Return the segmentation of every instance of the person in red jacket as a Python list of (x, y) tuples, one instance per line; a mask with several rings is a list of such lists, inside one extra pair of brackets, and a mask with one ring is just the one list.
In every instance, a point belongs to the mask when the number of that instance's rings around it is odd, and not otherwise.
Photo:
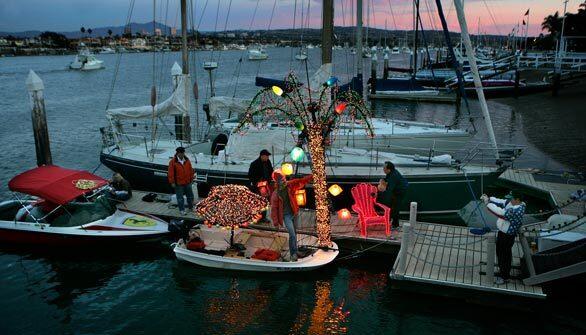
[(177, 147), (175, 156), (170, 160), (168, 170), (168, 180), (172, 187), (174, 188), (177, 198), (178, 207), (182, 215), (186, 215), (183, 195), (187, 196), (187, 206), (192, 211), (193, 207), (194, 196), (192, 188), (192, 183), (194, 179), (194, 172), (190, 160), (185, 154), (185, 148), (181, 147)]
[(294, 224), (294, 219), (298, 212), (299, 208), (294, 195), (296, 191), (301, 189), (312, 180), (312, 174), (304, 177), (287, 181), (285, 176), (278, 171), (274, 171), (272, 175), (273, 180), (277, 183), (274, 191), (271, 196), (271, 218), (275, 226), (280, 226), (285, 225), (289, 235), (289, 239), (290, 261), (297, 261), (297, 242)]

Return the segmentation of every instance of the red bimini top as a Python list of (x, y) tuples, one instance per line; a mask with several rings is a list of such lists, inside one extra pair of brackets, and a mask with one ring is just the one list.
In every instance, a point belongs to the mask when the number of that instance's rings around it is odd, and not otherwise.
[(90, 191), (106, 185), (109, 182), (100, 177), (85, 171), (67, 169), (52, 165), (48, 165), (35, 168), (20, 174), (13, 178), (8, 184), (10, 191), (18, 192), (40, 197), (52, 203), (60, 205), (66, 204), (78, 197)]

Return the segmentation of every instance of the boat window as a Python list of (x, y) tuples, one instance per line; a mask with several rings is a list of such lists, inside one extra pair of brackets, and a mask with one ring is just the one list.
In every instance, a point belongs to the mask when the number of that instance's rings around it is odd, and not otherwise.
[(105, 195), (101, 195), (91, 202), (72, 202), (64, 206), (64, 211), (57, 217), (50, 222), (51, 226), (62, 227), (68, 227), (77, 226), (90, 223), (99, 220), (103, 219), (111, 215), (115, 212), (116, 208), (107, 198)]

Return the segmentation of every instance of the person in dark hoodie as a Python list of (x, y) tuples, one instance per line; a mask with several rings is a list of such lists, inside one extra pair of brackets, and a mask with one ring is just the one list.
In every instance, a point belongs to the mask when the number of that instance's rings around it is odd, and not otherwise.
[[(249, 180), (250, 184), (249, 187), (252, 192), (268, 197), (269, 186), (272, 176), (273, 171), (273, 167), (269, 157), (271, 155), (269, 151), (263, 148), (260, 153), (259, 157), (251, 163), (249, 168), (248, 175)], [(264, 190), (262, 189), (264, 186)]]
[(132, 196), (132, 190), (129, 182), (125, 179), (123, 177), (120, 173), (117, 172), (113, 174), (112, 181), (110, 185), (112, 188), (112, 194), (115, 199), (123, 201), (130, 199)]
[(384, 163), (383, 170), (385, 174), (385, 178), (380, 180), (378, 187), (378, 191), (377, 200), (378, 202), (391, 208), (391, 223), (393, 229), (399, 229), (399, 210), (405, 197), (408, 187), (408, 182), (395, 167), (393, 163), (389, 161)]
[(187, 207), (191, 210), (193, 209), (194, 195), (192, 188), (192, 183), (194, 179), (194, 172), (190, 160), (185, 154), (185, 148), (181, 147), (177, 147), (175, 156), (169, 161), (168, 172), (168, 180), (172, 187), (174, 188), (177, 198), (178, 207), (182, 215), (186, 215), (183, 195), (185, 195), (187, 199)]

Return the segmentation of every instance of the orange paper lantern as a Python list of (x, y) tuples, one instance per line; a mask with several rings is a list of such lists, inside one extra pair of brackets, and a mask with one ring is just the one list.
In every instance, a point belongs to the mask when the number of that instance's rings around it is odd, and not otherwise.
[(306, 204), (306, 193), (305, 189), (300, 189), (295, 192), (295, 196), (296, 202), (298, 206), (305, 206)]
[(343, 209), (342, 209), (337, 212), (338, 216), (338, 218), (343, 219), (341, 220), (346, 220), (351, 218), (351, 214), (349, 210), (345, 208)]

